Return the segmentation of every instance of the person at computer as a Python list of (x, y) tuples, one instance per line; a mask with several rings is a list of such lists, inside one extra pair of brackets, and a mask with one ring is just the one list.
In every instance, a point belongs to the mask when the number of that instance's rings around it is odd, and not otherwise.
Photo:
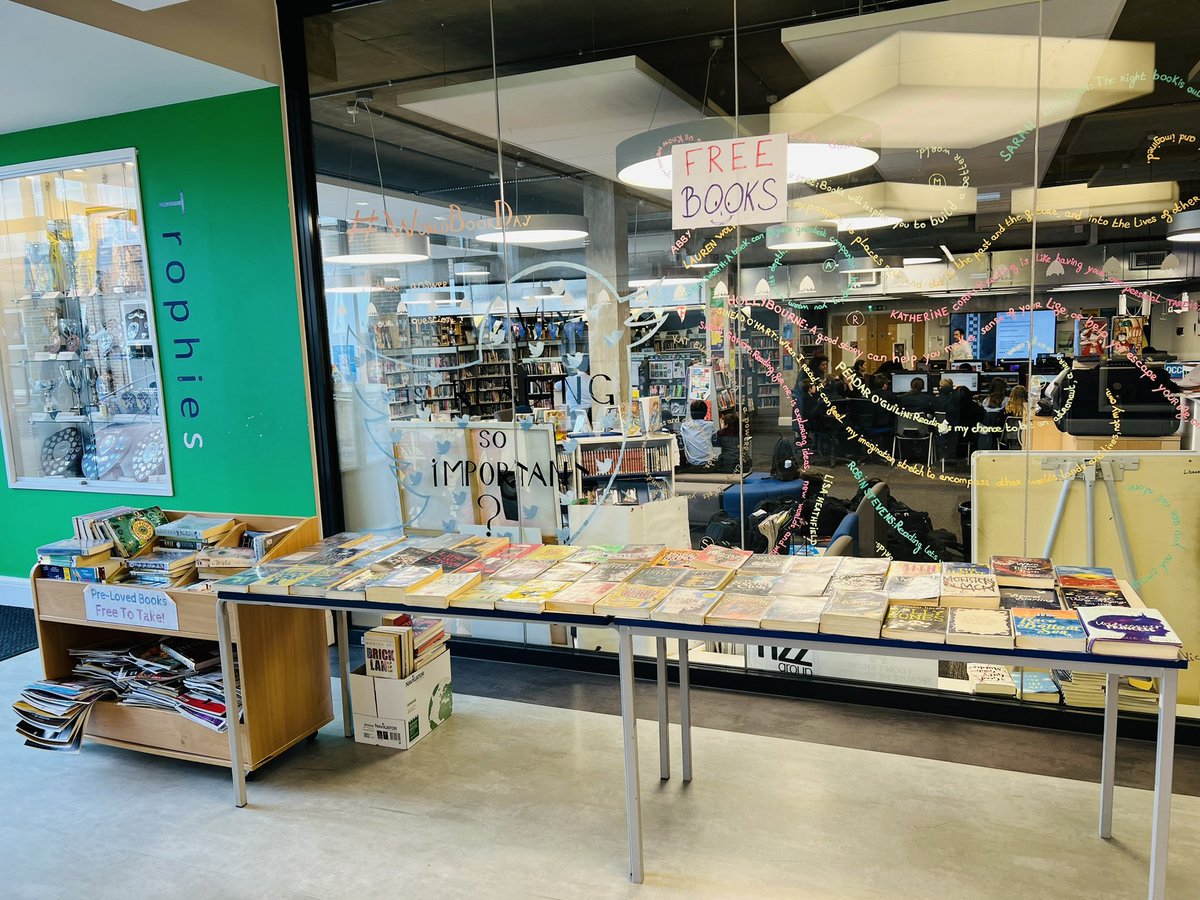
[(968, 360), (974, 358), (974, 351), (962, 328), (954, 328), (952, 341), (948, 349), (948, 358), (951, 362), (964, 360)]
[(927, 417), (933, 410), (933, 397), (925, 389), (925, 381), (920, 377), (911, 379), (909, 391), (899, 397), (897, 402), (900, 408), (906, 412), (912, 412), (921, 414)]
[(1004, 409), (1005, 415), (1024, 419), (1027, 413), (1028, 405), (1028, 393), (1025, 387), (1019, 385), (1015, 385), (1010, 393)]
[(687, 461), (694, 466), (711, 466), (718, 460), (722, 452), (714, 423), (705, 418), (708, 410), (706, 402), (702, 400), (694, 400), (690, 405), (690, 418), (681, 425), (679, 431)]
[(955, 384), (950, 378), (943, 378), (940, 382), (937, 391), (933, 397), (933, 410), (936, 412), (944, 412), (948, 415), (950, 410)]
[(1005, 408), (1008, 401), (1008, 389), (1007, 382), (1001, 378), (993, 378), (990, 384), (989, 391), (982, 403), (983, 415), (981, 424), (985, 427), (981, 430), (977, 446), (981, 450), (990, 450), (996, 447), (998, 431), (1002, 428)]

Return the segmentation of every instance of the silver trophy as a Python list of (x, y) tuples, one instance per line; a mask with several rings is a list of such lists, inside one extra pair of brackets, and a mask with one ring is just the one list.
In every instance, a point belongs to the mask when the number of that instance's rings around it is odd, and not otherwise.
[(59, 379), (39, 379), (34, 382), (34, 386), (42, 392), (43, 408), (43, 412), (52, 417), (56, 416), (59, 411), (55, 401), (55, 394), (59, 385)]
[(82, 394), (85, 382), (83, 376), (79, 373), (70, 369), (65, 366), (60, 366), (60, 372), (62, 379), (68, 386), (71, 391), (74, 398), (74, 402), (71, 408), (71, 413), (77, 415), (82, 414), (83, 404)]

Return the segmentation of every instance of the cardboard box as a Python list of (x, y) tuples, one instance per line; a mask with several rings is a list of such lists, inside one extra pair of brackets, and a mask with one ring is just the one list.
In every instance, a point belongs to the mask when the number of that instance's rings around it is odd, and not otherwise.
[(405, 679), (376, 678), (366, 674), (362, 667), (349, 675), (355, 737), (356, 742), (398, 749), (408, 749), (446, 721), (452, 711), (451, 661), (449, 650), (444, 650), (438, 657)]

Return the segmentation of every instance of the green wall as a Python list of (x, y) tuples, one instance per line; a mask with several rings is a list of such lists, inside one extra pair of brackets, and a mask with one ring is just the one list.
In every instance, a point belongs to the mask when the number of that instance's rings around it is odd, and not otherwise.
[[(71, 535), (71, 515), (123, 504), (244, 513), (314, 515), (315, 504), (298, 309), (279, 92), (270, 88), (251, 92), (0, 136), (0, 166), (132, 146), (137, 150), (150, 270), (154, 297), (174, 492), (172, 497), (9, 489), (6, 472), (0, 478), (0, 575), (28, 575), (37, 544)], [(175, 322), (164, 302), (187, 299), (188, 320)], [(166, 279), (166, 266), (174, 260), (183, 264), (186, 274), (177, 286)], [(180, 412), (183, 399), (194, 398), (200, 410), (190, 419)], [(182, 190), (186, 211), (159, 203), (178, 200)], [(183, 244), (162, 237), (163, 232), (180, 232)], [(204, 378), (189, 384), (176, 379), (192, 375)], [(175, 359), (188, 348), (194, 350), (191, 359)]]

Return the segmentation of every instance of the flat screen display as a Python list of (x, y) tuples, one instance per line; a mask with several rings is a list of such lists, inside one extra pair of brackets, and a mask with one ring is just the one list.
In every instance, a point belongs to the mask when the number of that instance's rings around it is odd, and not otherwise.
[(948, 379), (952, 381), (956, 387), (961, 386), (965, 387), (972, 392), (978, 392), (979, 374), (975, 372), (947, 372), (940, 373), (938, 378), (933, 381), (933, 388), (939, 387), (940, 381)]
[[(1033, 312), (998, 313), (995, 320), (995, 360), (1035, 359), (1039, 354), (1053, 353), (1055, 348), (1055, 334), (1056, 318), (1052, 310), (1037, 310)], [(1031, 315), (1032, 319), (1032, 348), (1030, 343), (1031, 337)]]
[(912, 388), (912, 381), (919, 378), (923, 383), (923, 390), (929, 391), (931, 379), (936, 383), (936, 377), (927, 373), (913, 372), (892, 373), (892, 392), (897, 394), (908, 393)]

